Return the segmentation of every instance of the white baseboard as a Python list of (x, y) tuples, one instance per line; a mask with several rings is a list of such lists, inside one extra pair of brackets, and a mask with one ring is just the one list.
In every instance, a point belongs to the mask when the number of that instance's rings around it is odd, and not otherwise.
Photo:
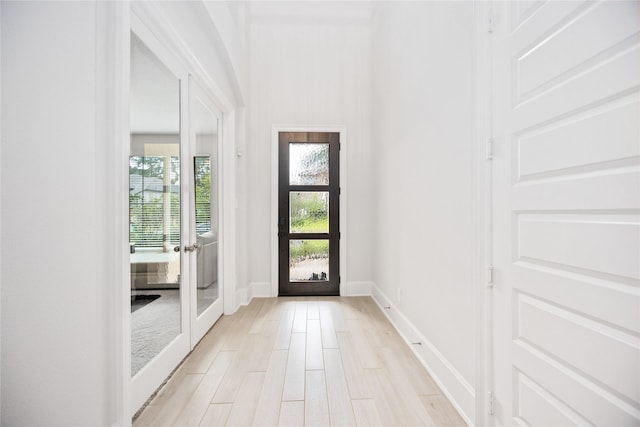
[[(382, 292), (375, 284), (372, 284), (373, 298), (380, 308), (438, 385), (456, 408), (467, 424), (471, 426), (473, 422), (475, 409), (475, 391), (473, 386), (468, 382), (464, 378), (444, 356), (418, 329)], [(423, 345), (413, 345), (418, 341)]]
[(372, 291), (374, 284), (370, 281), (352, 281), (347, 283), (346, 292), (343, 296), (372, 296)]
[(249, 286), (251, 290), (252, 298), (265, 298), (272, 297), (272, 287), (270, 282), (252, 282)]
[(241, 288), (243, 289), (238, 289), (237, 288), (235, 297), (236, 305), (236, 310), (241, 306), (248, 305), (251, 299), (250, 292), (250, 288)]

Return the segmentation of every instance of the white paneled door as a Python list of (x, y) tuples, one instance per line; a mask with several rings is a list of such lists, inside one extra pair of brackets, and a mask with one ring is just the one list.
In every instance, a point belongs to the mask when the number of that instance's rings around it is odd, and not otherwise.
[(495, 425), (561, 426), (572, 425), (635, 426), (640, 424), (640, 92), (640, 3), (619, 1), (583, 2), (512, 1), (493, 4), (493, 80), (492, 123), (494, 139), (493, 180), (493, 330), (492, 419)]

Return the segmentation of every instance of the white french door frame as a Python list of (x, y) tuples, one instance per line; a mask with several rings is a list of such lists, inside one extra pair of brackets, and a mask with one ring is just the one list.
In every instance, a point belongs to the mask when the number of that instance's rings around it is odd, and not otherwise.
[[(130, 140), (129, 98), (130, 88), (130, 34), (133, 26), (141, 24), (163, 49), (167, 49), (182, 67), (191, 73), (216, 102), (222, 114), (221, 126), (224, 131), (220, 143), (220, 196), (219, 273), (225, 315), (233, 313), (237, 305), (235, 299), (235, 215), (236, 107), (202, 66), (172, 24), (148, 2), (106, 2), (99, 5), (99, 23), (110, 36), (98, 40), (107, 52), (104, 56), (104, 66), (107, 71), (105, 77), (96, 72), (97, 77), (103, 77), (99, 84), (104, 87), (107, 112), (108, 131), (112, 131), (114, 144), (109, 169), (114, 181), (113, 192), (109, 197), (113, 205), (113, 229), (115, 233), (113, 250), (114, 268), (117, 277), (113, 297), (113, 327), (115, 371), (114, 388), (114, 402), (118, 425), (130, 427), (132, 418), (140, 405), (134, 404), (131, 370), (130, 272), (128, 251), (121, 249), (128, 247), (129, 199), (129, 187), (128, 164)], [(181, 133), (187, 129), (187, 77), (181, 84)], [(187, 311), (183, 310), (183, 326), (188, 324)], [(193, 348), (189, 342), (187, 353)], [(184, 292), (188, 292), (188, 286), (183, 286)], [(180, 363), (177, 359), (172, 369)]]
[(271, 252), (270, 256), (271, 272), (271, 282), (270, 295), (259, 295), (261, 296), (278, 297), (278, 259), (279, 255), (278, 246), (278, 168), (279, 132), (334, 132), (339, 133), (341, 146), (340, 155), (340, 210), (339, 214), (341, 235), (340, 242), (340, 296), (348, 296), (347, 259), (347, 218), (346, 214), (347, 206), (347, 147), (347, 132), (345, 126), (327, 126), (321, 127), (315, 126), (284, 126), (276, 125), (272, 127), (271, 144), (271, 229)]

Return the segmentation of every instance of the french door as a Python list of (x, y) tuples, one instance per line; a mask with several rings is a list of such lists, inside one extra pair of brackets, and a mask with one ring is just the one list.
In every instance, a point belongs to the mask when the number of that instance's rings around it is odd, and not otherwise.
[(279, 189), (278, 193), (279, 281), (279, 296), (304, 295), (339, 295), (340, 282), (339, 269), (339, 242), (340, 236), (339, 213), (340, 190), (339, 181), (339, 154), (340, 146), (339, 133), (321, 132), (279, 132)]
[(220, 214), (221, 186), (220, 182), (221, 122), (221, 114), (214, 101), (194, 78), (190, 76), (190, 107), (189, 111), (190, 129), (190, 146), (192, 150), (189, 164), (191, 190), (190, 241), (194, 243), (195, 255), (190, 258), (192, 290), (190, 301), (191, 347), (195, 346), (223, 312), (220, 260)]
[(223, 306), (220, 264), (220, 202), (219, 157), (221, 134), (221, 114), (212, 98), (133, 14), (131, 40), (129, 195), (129, 215), (131, 298), (131, 416), (136, 412), (198, 342), (222, 314)]
[(553, 426), (580, 425), (624, 426), (640, 424), (640, 174), (639, 116), (640, 112), (640, 4), (636, 2), (566, 2), (494, 2), (493, 46), (494, 94), (493, 219), (494, 240), (493, 331), (493, 422), (497, 425)]

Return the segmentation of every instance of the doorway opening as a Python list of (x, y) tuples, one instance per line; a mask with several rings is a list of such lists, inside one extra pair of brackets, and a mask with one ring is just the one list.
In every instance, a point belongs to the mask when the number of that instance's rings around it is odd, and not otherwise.
[(278, 139), (278, 295), (283, 296), (312, 295), (340, 295), (340, 169), (339, 165), (340, 149), (340, 134), (333, 132), (279, 132)]

